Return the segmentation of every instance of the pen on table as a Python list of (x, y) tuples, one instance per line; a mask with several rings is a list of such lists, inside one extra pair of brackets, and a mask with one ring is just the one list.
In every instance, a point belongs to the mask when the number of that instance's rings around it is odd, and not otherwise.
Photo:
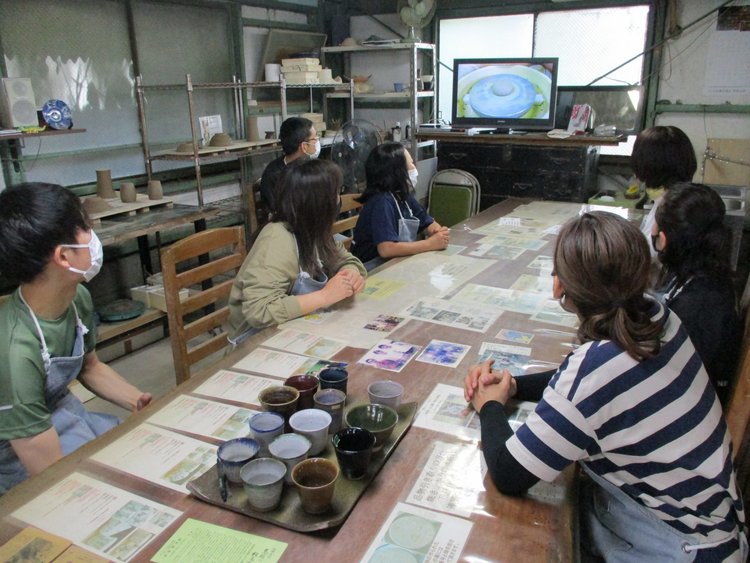
[(219, 486), (221, 498), (223, 502), (226, 502), (228, 497), (227, 480), (226, 475), (221, 475), (219, 478)]

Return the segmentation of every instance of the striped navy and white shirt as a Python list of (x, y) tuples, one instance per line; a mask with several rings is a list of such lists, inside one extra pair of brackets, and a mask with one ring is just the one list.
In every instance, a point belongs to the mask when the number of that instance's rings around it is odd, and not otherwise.
[(590, 469), (625, 492), (675, 529), (706, 543), (717, 540), (744, 524), (744, 513), (732, 469), (730, 439), (718, 400), (699, 357), (676, 315), (655, 304), (653, 319), (664, 324), (661, 352), (653, 358), (638, 362), (611, 341), (588, 342), (569, 355), (552, 378), (535, 411), (505, 445), (512, 456), (530, 472), (545, 481), (551, 481), (573, 461), (585, 461)]

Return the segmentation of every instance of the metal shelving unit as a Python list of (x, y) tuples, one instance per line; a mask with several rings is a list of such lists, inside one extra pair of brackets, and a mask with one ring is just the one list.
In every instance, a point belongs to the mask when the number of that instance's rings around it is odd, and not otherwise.
[[(345, 76), (351, 76), (351, 54), (393, 53), (398, 54), (404, 53), (408, 56), (409, 64), (409, 70), (408, 91), (402, 92), (372, 93), (355, 93), (352, 87), (352, 92), (336, 92), (326, 94), (325, 101), (335, 99), (350, 98), (348, 118), (352, 119), (354, 115), (355, 102), (392, 104), (403, 103), (408, 103), (410, 112), (410, 120), (413, 131), (409, 140), (410, 152), (418, 160), (418, 148), (432, 144), (431, 142), (418, 142), (416, 138), (416, 131), (418, 123), (418, 112), (421, 103), (430, 101), (428, 121), (434, 122), (436, 118), (436, 98), (434, 89), (429, 91), (418, 90), (419, 83), (417, 70), (419, 66), (419, 55), (425, 55), (430, 58), (431, 72), (427, 73), (437, 77), (437, 60), (434, 44), (424, 43), (395, 43), (384, 45), (321, 47), (321, 65), (326, 66), (326, 57), (333, 55), (340, 55), (344, 57), (343, 68)], [(324, 114), (328, 112), (324, 103)]]

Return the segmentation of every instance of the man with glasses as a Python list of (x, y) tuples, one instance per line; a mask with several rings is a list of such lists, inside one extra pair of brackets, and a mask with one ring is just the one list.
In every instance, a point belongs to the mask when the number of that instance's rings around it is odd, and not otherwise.
[(317, 158), (321, 149), (320, 140), (312, 122), (308, 119), (299, 117), (290, 117), (282, 123), (279, 134), (282, 147), (283, 155), (269, 163), (264, 171), (261, 181), (260, 189), (263, 201), (268, 205), (270, 211), (274, 213), (276, 206), (276, 188), (282, 173), (287, 166), (294, 162), (301, 162), (308, 159)]

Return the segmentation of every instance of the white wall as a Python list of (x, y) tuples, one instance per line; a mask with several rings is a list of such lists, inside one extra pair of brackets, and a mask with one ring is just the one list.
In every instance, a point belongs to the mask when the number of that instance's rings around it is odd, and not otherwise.
[[(750, 82), (750, 32), (729, 32), (716, 30), (716, 16), (712, 15), (685, 32), (678, 38), (668, 41), (663, 49), (659, 85), (658, 99), (689, 104), (721, 104), (727, 102), (734, 104), (750, 104), (750, 87), (743, 93), (710, 93), (705, 90), (716, 82), (711, 80), (712, 74), (724, 75), (725, 83), (735, 83), (743, 76), (745, 82)], [(685, 131), (694, 145), (699, 165), (696, 181), (702, 181), (701, 164), (707, 138), (750, 139), (750, 114), (697, 114), (665, 113), (658, 116), (656, 125), (674, 125)], [(721, 4), (721, 0), (678, 0), (676, 23), (683, 27)], [(727, 72), (718, 73), (714, 71), (726, 64)], [(745, 0), (731, 5), (750, 5), (750, 1)], [(714, 56), (711, 49), (719, 49), (721, 56)], [(736, 53), (730, 51), (735, 46), (742, 49)], [(747, 47), (741, 48), (741, 41)]]

